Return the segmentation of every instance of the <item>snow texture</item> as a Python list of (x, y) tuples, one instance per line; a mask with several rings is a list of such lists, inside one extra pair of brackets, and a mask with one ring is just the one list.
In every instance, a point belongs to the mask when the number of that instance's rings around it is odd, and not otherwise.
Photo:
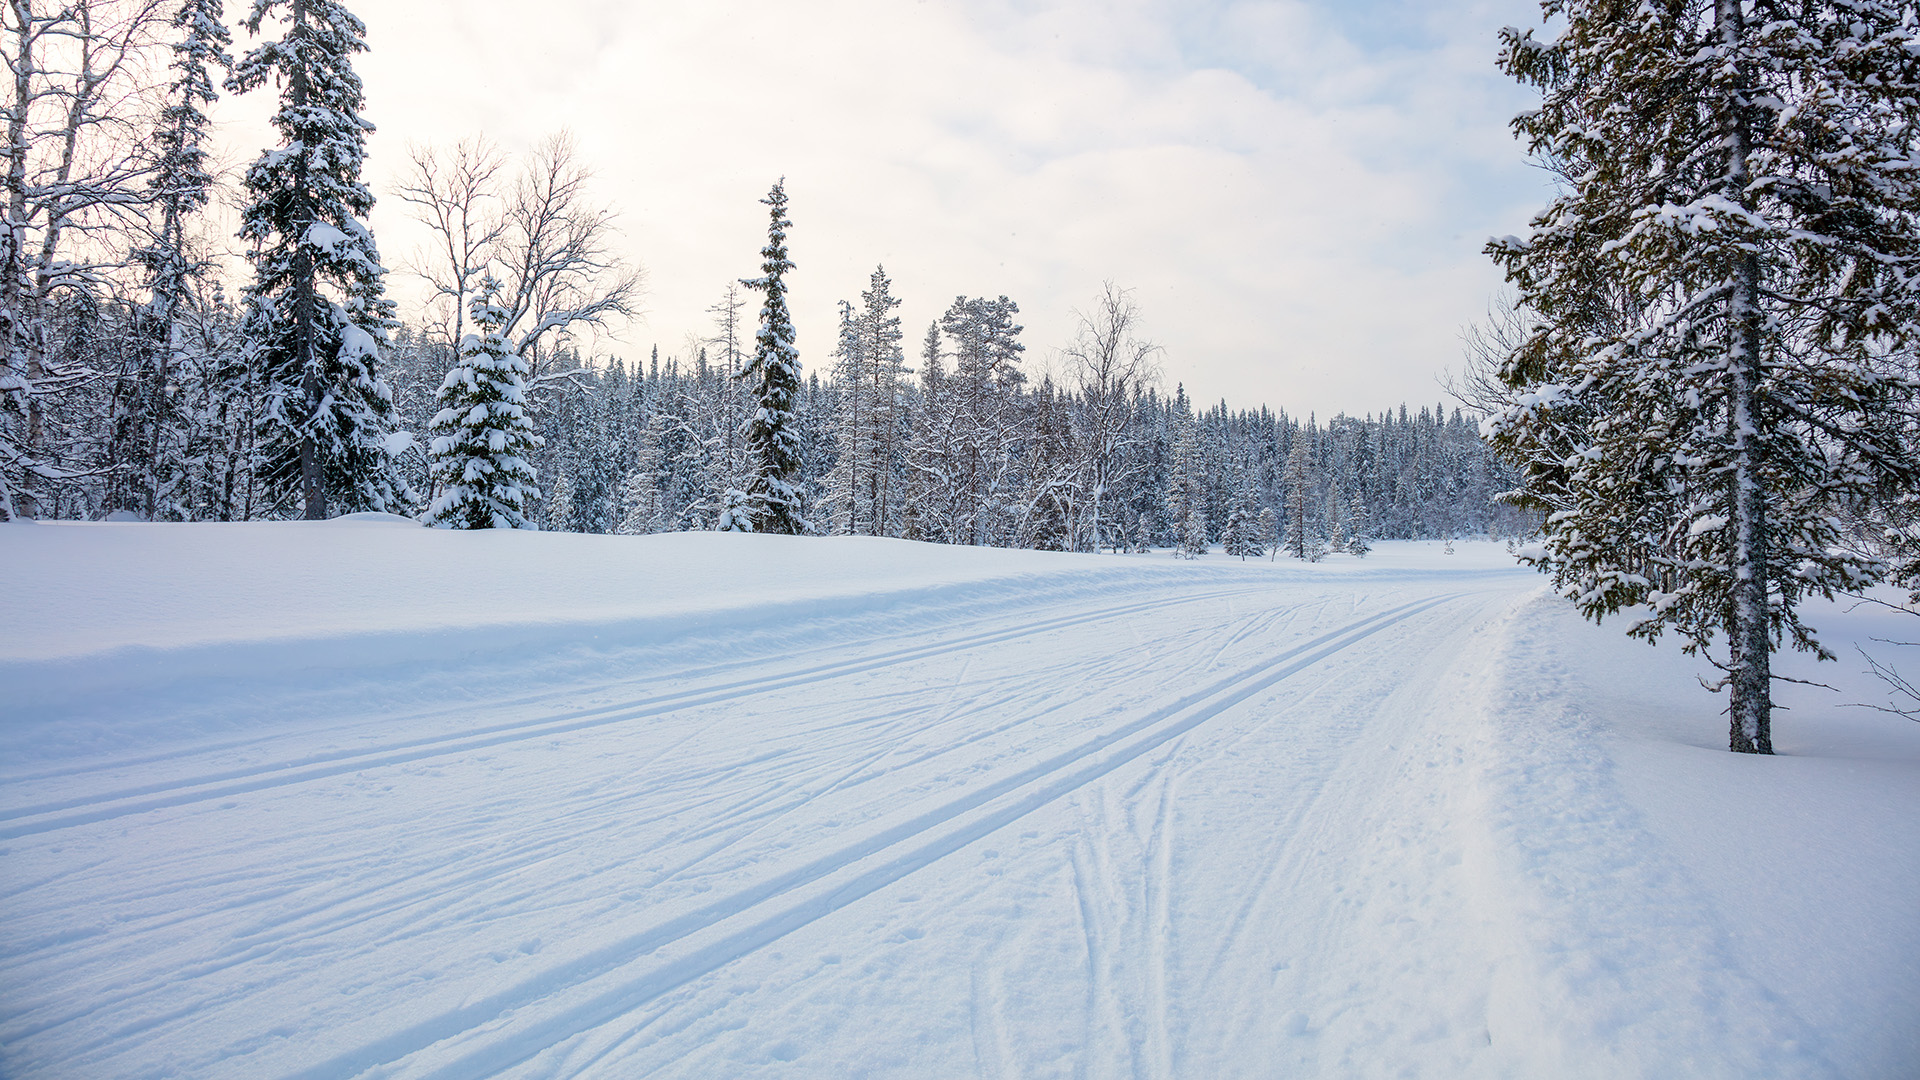
[[(1380, 543), (1364, 562), (1336, 552), (1319, 563), (1074, 555), (932, 546), (892, 540), (705, 533), (623, 536), (420, 529), (403, 517), (364, 515), (325, 523), (0, 525), (0, 557), (17, 570), (0, 607), (0, 1071), (7, 1078), (1130, 1076), (1902, 1077), (1919, 1058), (1920, 728), (1798, 686), (1771, 759), (1717, 751), (1723, 719), (1686, 659), (1587, 624), (1494, 545)], [(1872, 613), (1820, 610), (1835, 641), (1890, 635)], [(1857, 691), (1850, 666), (1819, 673)]]

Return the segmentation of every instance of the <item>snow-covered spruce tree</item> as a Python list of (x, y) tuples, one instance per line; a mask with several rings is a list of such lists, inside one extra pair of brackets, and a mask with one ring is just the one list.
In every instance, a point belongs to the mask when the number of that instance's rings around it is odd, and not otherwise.
[(1295, 438), (1284, 470), (1286, 522), (1285, 549), (1290, 556), (1307, 561), (1318, 561), (1325, 552), (1324, 543), (1312, 519), (1311, 511), (1313, 504), (1312, 491), (1317, 481), (1312, 463), (1311, 440), (1305, 432)]
[(1244, 483), (1231, 506), (1223, 537), (1225, 554), (1241, 557), (1242, 561), (1249, 557), (1259, 557), (1265, 553), (1260, 533), (1260, 517), (1255, 508), (1253, 491), (1250, 483)]
[(953, 394), (948, 391), (948, 378), (940, 362), (943, 354), (940, 326), (937, 321), (929, 324), (921, 349), (920, 386), (908, 414), (908, 432), (903, 448), (906, 481), (901, 514), (901, 534), (904, 538), (936, 542), (955, 542), (950, 529), (957, 503), (954, 465), (957, 458), (957, 423)]
[(281, 88), (281, 103), (271, 121), (285, 144), (262, 154), (248, 170), (243, 185), (249, 197), (240, 236), (251, 244), (255, 275), (249, 290), (245, 332), (265, 391), (256, 469), (271, 502), (284, 508), (298, 502), (309, 520), (344, 512), (403, 509), (409, 499), (387, 447), (393, 395), (376, 370), (393, 319), (374, 238), (361, 222), (375, 201), (360, 176), (369, 124), (359, 116), (364, 95), (350, 58), (364, 48), (365, 25), (335, 0), (255, 0), (244, 26), (255, 35), (276, 11), (284, 10), (285, 36), (259, 45), (242, 57), (227, 85), (238, 93), (272, 82)]
[(888, 535), (897, 528), (895, 504), (900, 496), (895, 476), (899, 468), (899, 405), (904, 358), (899, 316), (891, 313), (901, 302), (890, 294), (891, 283), (882, 266), (874, 269), (859, 312), (843, 301), (835, 379), (839, 392), (839, 408), (834, 418), (837, 458), (827, 479), (834, 531), (863, 535)]
[[(794, 401), (801, 385), (800, 364), (786, 298), (785, 275), (795, 267), (788, 257), (786, 230), (792, 225), (786, 214), (787, 199), (782, 178), (761, 202), (771, 208), (768, 241), (761, 251), (763, 276), (741, 283), (764, 294), (754, 355), (740, 375), (750, 381), (757, 408), (746, 425), (747, 445), (754, 471), (748, 495), (748, 511), (754, 532), (793, 534), (804, 532), (799, 493), (794, 486), (801, 468)], [(731, 506), (725, 516), (733, 517)]]
[(1347, 550), (1348, 536), (1344, 502), (1340, 497), (1337, 479), (1328, 488), (1325, 518), (1327, 525), (1327, 546), (1330, 551), (1341, 552)]
[(426, 522), (434, 527), (468, 529), (507, 528), (532, 529), (538, 526), (529, 515), (540, 495), (530, 456), (542, 442), (528, 413), (526, 387), (528, 363), (515, 352), (502, 332), (509, 313), (497, 303), (498, 285), (488, 280), (472, 302), (470, 312), (475, 332), (464, 336), (455, 366), (445, 376), (436, 403), (441, 407), (432, 420), (430, 450), (435, 487), (440, 493), (427, 512)]
[(1204, 509), (1199, 503), (1193, 503), (1188, 507), (1182, 527), (1178, 546), (1175, 553), (1178, 557), (1186, 559), (1195, 559), (1207, 554), (1209, 547)]
[(1273, 507), (1263, 507), (1258, 514), (1257, 534), (1269, 552), (1271, 558), (1277, 561), (1277, 555), (1281, 545), (1279, 517)]
[(1026, 379), (1017, 362), (1025, 347), (1018, 339), (1024, 327), (1013, 322), (1019, 306), (1004, 295), (992, 300), (959, 296), (941, 317), (940, 329), (953, 348), (954, 369), (943, 381), (941, 420), (948, 425), (942, 439), (950, 449), (948, 481), (953, 502), (945, 527), (949, 542), (1012, 547), (1016, 542), (1017, 519), (1011, 512), (1017, 501), (1026, 429), (1018, 391)]
[(546, 496), (544, 510), (546, 531), (565, 532), (575, 531), (573, 527), (575, 517), (574, 484), (571, 474), (560, 472), (551, 476)]
[(864, 473), (860, 439), (863, 399), (860, 389), (864, 361), (856, 319), (850, 302), (843, 300), (838, 303), (840, 320), (837, 345), (834, 354), (834, 380), (840, 391), (840, 406), (836, 415), (836, 459), (826, 480), (827, 492), (823, 505), (828, 531), (840, 535), (858, 535), (870, 532), (871, 520), (863, 515), (859, 497)]
[(894, 311), (902, 302), (891, 294), (891, 281), (882, 265), (877, 265), (862, 296), (863, 309), (859, 327), (867, 366), (865, 378), (865, 454), (870, 463), (867, 499), (872, 507), (874, 535), (893, 536), (899, 533), (899, 505), (903, 496), (901, 479), (903, 378), (906, 372), (901, 321)]
[(176, 389), (188, 385), (187, 370), (194, 364), (194, 285), (206, 266), (192, 251), (188, 231), (192, 219), (207, 205), (213, 181), (206, 148), (212, 123), (204, 110), (218, 99), (210, 69), (231, 69), (231, 35), (223, 22), (223, 0), (185, 0), (173, 15), (172, 78), (151, 142), (156, 157), (149, 185), (154, 198), (151, 238), (131, 254), (146, 274), (150, 297), (141, 321), (141, 379), (131, 422), (124, 427), (140, 445), (124, 448), (113, 457), (124, 464), (139, 462), (141, 475), (122, 478), (120, 504), (107, 509), (132, 509), (136, 499), (147, 520), (182, 517), (188, 510), (181, 497), (188, 482), (191, 424), (182, 417)]
[(722, 507), (715, 522), (714, 531), (723, 532), (755, 532), (752, 510), (752, 498), (749, 493), (737, 488), (730, 488), (723, 494)]
[(1367, 508), (1363, 497), (1357, 490), (1352, 497), (1348, 512), (1349, 530), (1344, 551), (1362, 559), (1372, 550), (1372, 541)]
[(1205, 530), (1205, 481), (1195, 422), (1182, 388), (1177, 388), (1173, 407), (1170, 411), (1168, 433), (1170, 464), (1167, 490), (1165, 494), (1167, 518), (1173, 533), (1170, 539), (1177, 552), (1183, 549), (1188, 522), (1198, 517), (1203, 535)]
[(620, 535), (642, 535), (661, 531), (668, 527), (660, 480), (665, 465), (668, 430), (668, 415), (657, 402), (641, 431), (633, 467), (623, 479), (620, 490), (621, 518), (615, 530)]
[(1515, 131), (1566, 179), (1566, 191), (1534, 219), (1530, 236), (1491, 242), (1531, 328), (1500, 370), (1512, 397), (1484, 426), (1492, 444), (1525, 471), (1518, 499), (1546, 512), (1545, 536), (1533, 559), (1592, 619), (1644, 604), (1628, 633), (1650, 639), (1671, 628), (1696, 652), (1724, 631), (1732, 750), (1771, 753), (1771, 652), (1782, 639), (1826, 656), (1795, 611), (1801, 598), (1867, 585), (1881, 570), (1840, 536), (1841, 509), (1915, 484), (1915, 447), (1903, 445), (1896, 416), (1916, 388), (1895, 366), (1920, 343), (1920, 175), (1912, 166), (1920, 107), (1920, 39), (1911, 2), (1848, 0), (1816, 5), (1762, 0), (1666, 0), (1630, 8), (1608, 0), (1548, 0), (1542, 11), (1567, 23), (1551, 44), (1509, 29), (1501, 66), (1544, 92), (1542, 108), (1516, 118)]

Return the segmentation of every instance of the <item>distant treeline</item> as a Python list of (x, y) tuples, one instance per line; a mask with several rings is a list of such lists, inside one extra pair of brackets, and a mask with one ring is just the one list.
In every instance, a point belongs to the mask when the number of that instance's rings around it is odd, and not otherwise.
[[(92, 0), (6, 7), (13, 79), (1, 99), (8, 161), (0, 225), (0, 517), (237, 521), (389, 510), (456, 527), (537, 527), (598, 533), (727, 528), (881, 535), (950, 543), (1064, 549), (1273, 544), (1308, 558), (1331, 546), (1363, 549), (1367, 538), (1513, 533), (1527, 521), (1490, 498), (1515, 480), (1488, 456), (1470, 419), (1442, 407), (1327, 420), (1195, 406), (1178, 388), (1168, 397), (1130, 295), (1109, 285), (1046, 376), (1033, 370), (1012, 300), (958, 297), (908, 357), (889, 279), (876, 268), (857, 304), (843, 303), (837, 344), (799, 356), (784, 306), (786, 194), (774, 186), (762, 277), (726, 288), (709, 335), (641, 363), (582, 359), (582, 339), (633, 314), (643, 277), (614, 252), (613, 213), (591, 201), (588, 170), (563, 134), (516, 161), (480, 140), (413, 150), (408, 174), (389, 191), (433, 237), (407, 266), (430, 298), (403, 319), (366, 220), (375, 196), (361, 178), (367, 124), (353, 58), (365, 48), (365, 26), (337, 0), (261, 0), (241, 23), (252, 46), (238, 55), (220, 0)], [(277, 93), (277, 139), (236, 178), (212, 170), (208, 107), (224, 93)], [(208, 210), (223, 201), (238, 206), (240, 254)], [(759, 320), (744, 318), (743, 286), (763, 295)]]

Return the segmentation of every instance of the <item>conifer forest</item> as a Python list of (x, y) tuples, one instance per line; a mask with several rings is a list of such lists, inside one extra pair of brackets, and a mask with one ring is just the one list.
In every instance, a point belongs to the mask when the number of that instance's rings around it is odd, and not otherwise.
[[(715, 286), (709, 336), (649, 347), (608, 343), (591, 332), (640, 309), (643, 278), (609, 249), (609, 214), (587, 195), (588, 166), (563, 135), (516, 162), (479, 139), (416, 150), (408, 181), (376, 193), (361, 177), (369, 104), (353, 69), (365, 26), (337, 0), (255, 0), (243, 14), (244, 50), (224, 22), (221, 1), (60, 4), (23, 0), (8, 7), (10, 82), (0, 406), (0, 515), (84, 520), (237, 521), (388, 511), (454, 527), (527, 527), (598, 534), (740, 529), (890, 536), (946, 543), (1062, 550), (1282, 551), (1309, 560), (1333, 548), (1363, 552), (1369, 539), (1518, 535), (1534, 514), (1493, 501), (1516, 478), (1479, 440), (1478, 415), (1455, 406), (1384, 402), (1377, 414), (1299, 417), (1280, 403), (1193, 402), (1176, 379), (1178, 353), (1145, 339), (1134, 294), (1111, 283), (1093, 292), (1073, 341), (1025, 340), (1017, 298), (960, 295), (925, 332), (902, 326), (886, 270), (847, 283), (838, 326), (811, 326), (802, 342), (784, 306), (785, 231), (807, 225), (776, 184), (762, 275)], [(223, 94), (277, 95), (280, 139), (231, 176), (212, 170), (208, 107)], [(434, 258), (389, 272), (365, 220), (376, 199), (396, 199), (435, 236)], [(402, 311), (390, 293), (401, 274), (424, 286), (425, 303)], [(238, 237), (223, 234), (222, 203), (240, 205)]]

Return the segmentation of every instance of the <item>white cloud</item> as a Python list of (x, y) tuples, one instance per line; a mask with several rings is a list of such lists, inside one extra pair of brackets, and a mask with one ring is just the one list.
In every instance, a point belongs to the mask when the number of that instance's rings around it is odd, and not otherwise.
[[(517, 149), (569, 127), (623, 224), (629, 253), (649, 269), (648, 317), (602, 348), (638, 357), (655, 341), (672, 353), (732, 278), (753, 274), (766, 220), (756, 200), (783, 174), (793, 201), (794, 299), (804, 361), (821, 366), (833, 339), (835, 300), (856, 297), (876, 261), (895, 275), (911, 343), (956, 294), (1010, 295), (1022, 305), (1031, 357), (1061, 343), (1103, 278), (1137, 288), (1150, 332), (1166, 346), (1166, 380), (1186, 382), (1195, 397), (1331, 413), (1436, 399), (1435, 372), (1455, 361), (1458, 327), (1478, 315), (1499, 277), (1478, 249), (1488, 233), (1516, 231), (1543, 192), (1503, 127), (1523, 97), (1492, 69), (1495, 29), (1533, 16), (1526, 0), (1376, 7), (1380, 18), (1408, 20), (1386, 35), (1350, 33), (1356, 12), (1301, 3), (1025, 3), (745, 0), (642, 4), (553, 0), (535, 7), (498, 0), (362, 0), (372, 51), (360, 60), (376, 134), (369, 178), (384, 193), (412, 142), (443, 142), (481, 131)], [(391, 262), (417, 241), (395, 200), (385, 199), (373, 222)]]

